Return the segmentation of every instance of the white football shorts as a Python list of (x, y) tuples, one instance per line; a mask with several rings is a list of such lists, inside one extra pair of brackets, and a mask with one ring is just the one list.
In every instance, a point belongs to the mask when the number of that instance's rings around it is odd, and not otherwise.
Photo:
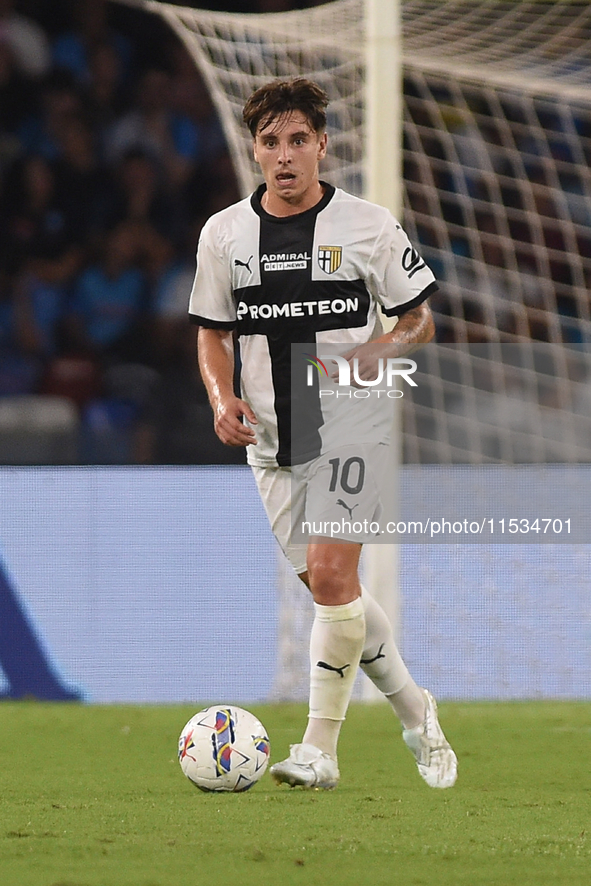
[(382, 540), (381, 522), (392, 514), (394, 485), (394, 468), (391, 462), (393, 452), (388, 444), (350, 444), (334, 449), (301, 466), (287, 467), (269, 467), (251, 466), (273, 533), (297, 574), (306, 571), (307, 546), (311, 537), (332, 538), (366, 544)]

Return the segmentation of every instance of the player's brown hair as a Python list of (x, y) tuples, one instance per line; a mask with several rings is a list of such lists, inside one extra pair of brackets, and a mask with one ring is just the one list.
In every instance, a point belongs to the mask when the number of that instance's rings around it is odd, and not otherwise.
[(284, 117), (294, 111), (298, 111), (305, 115), (312, 129), (316, 132), (322, 132), (326, 126), (326, 109), (329, 100), (326, 92), (314, 82), (306, 78), (299, 77), (288, 80), (276, 80), (259, 87), (248, 99), (243, 110), (243, 120), (254, 138), (259, 131), (264, 130), (274, 119)]

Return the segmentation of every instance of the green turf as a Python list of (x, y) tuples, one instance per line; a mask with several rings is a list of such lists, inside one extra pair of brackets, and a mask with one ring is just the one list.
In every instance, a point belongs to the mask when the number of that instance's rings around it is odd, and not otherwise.
[[(397, 884), (440, 886), (534, 886), (591, 884), (591, 705), (563, 703), (441, 705), (442, 720), (460, 758), (460, 777), (455, 789), (435, 792), (424, 785), (398, 735), (394, 718), (387, 706), (353, 706), (343, 730), (340, 749), (341, 785), (336, 792), (307, 792), (274, 787), (268, 774), (251, 792), (241, 795), (206, 795), (194, 789), (181, 773), (175, 755), (179, 731), (195, 709), (184, 707), (113, 707), (3, 703), (0, 707), (0, 878), (1, 886), (161, 886), (230, 884), (234, 886), (383, 886)], [(253, 707), (269, 731), (274, 761), (285, 756), (290, 741), (298, 740), (306, 712), (300, 706)]]

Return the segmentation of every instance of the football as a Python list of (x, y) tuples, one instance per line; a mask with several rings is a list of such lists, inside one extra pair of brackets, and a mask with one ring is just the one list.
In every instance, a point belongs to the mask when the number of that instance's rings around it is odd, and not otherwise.
[(179, 740), (178, 756), (181, 768), (186, 777), (199, 789), (206, 792), (243, 792), (254, 786), (266, 770), (270, 752), (270, 743), (264, 727), (254, 715), (239, 707), (220, 704), (211, 706), (194, 715), (183, 728)]

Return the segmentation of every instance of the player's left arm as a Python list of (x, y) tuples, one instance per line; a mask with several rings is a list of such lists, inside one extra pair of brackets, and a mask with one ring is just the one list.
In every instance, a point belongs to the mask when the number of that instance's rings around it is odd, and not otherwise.
[(425, 301), (415, 307), (410, 309), (401, 315), (393, 329), (375, 340), (374, 344), (379, 343), (396, 344), (401, 348), (400, 355), (409, 353), (421, 345), (425, 344), (432, 340), (435, 334), (435, 325), (429, 304)]
[(358, 373), (360, 378), (364, 380), (370, 380), (376, 377), (378, 359), (405, 356), (433, 339), (435, 332), (435, 327), (431, 311), (426, 301), (400, 315), (394, 328), (373, 341), (361, 345), (346, 354), (346, 358), (351, 362), (356, 357), (358, 361)]

